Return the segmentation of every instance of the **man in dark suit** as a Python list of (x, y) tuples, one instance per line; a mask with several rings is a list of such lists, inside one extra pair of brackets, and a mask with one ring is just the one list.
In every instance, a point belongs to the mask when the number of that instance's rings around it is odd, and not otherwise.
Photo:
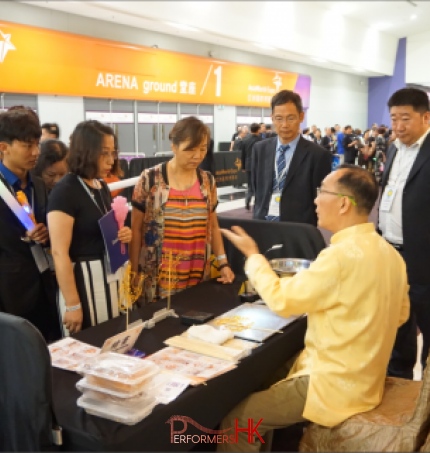
[(344, 162), (350, 164), (355, 164), (355, 160), (358, 154), (358, 148), (357, 150), (358, 141), (357, 137), (353, 133), (352, 126), (346, 125), (344, 131), (345, 129), (343, 141), (344, 157)]
[(261, 131), (261, 126), (257, 123), (252, 123), (250, 127), (250, 133), (247, 137), (243, 139), (242, 144), (241, 151), (242, 171), (245, 171), (247, 175), (247, 181), (248, 187), (245, 202), (245, 206), (248, 211), (250, 208), (250, 203), (252, 199), (253, 195), (251, 180), (252, 151), (254, 144), (262, 140)]
[(272, 119), (278, 136), (256, 143), (253, 148), (252, 159), (252, 181), (255, 197), (254, 218), (259, 219), (276, 220), (307, 223), (317, 225), (317, 220), (314, 201), (317, 189), (326, 175), (331, 172), (331, 153), (310, 141), (303, 138), (300, 133), (300, 125), (304, 118), (304, 113), (300, 96), (292, 91), (283, 90), (273, 96), (271, 103)]
[(0, 201), (0, 311), (23, 317), (34, 324), (41, 332), (48, 342), (60, 338), (59, 322), (56, 313), (54, 278), (47, 264), (46, 257), (42, 246), (48, 242), (48, 232), (46, 226), (46, 214), (47, 192), (43, 180), (35, 176), (31, 176), (29, 172), (35, 165), (39, 154), (39, 139), (41, 135), (41, 129), (38, 117), (32, 110), (21, 108), (0, 113), (0, 150), (3, 158), (0, 164), (0, 177), (3, 187), (16, 197), (18, 191), (24, 192), (35, 218), (35, 227), (29, 231), (19, 221), (1, 196)]
[(335, 132), (334, 128), (330, 127), (326, 127), (325, 130), (325, 135), (322, 139), (321, 144), (321, 146), (331, 152), (332, 150), (333, 145), (333, 141), (332, 136)]
[(379, 228), (384, 238), (394, 246), (403, 257), (406, 263), (410, 288), (409, 293), (411, 305), (410, 319), (399, 329), (388, 369), (388, 375), (411, 379), (417, 355), (417, 325), (423, 336), (423, 347), (421, 362), (424, 367), (429, 352), (430, 338), (430, 176), (430, 138), (429, 131), (430, 111), (429, 100), (425, 92), (414, 88), (405, 88), (393, 93), (388, 102), (393, 129), (398, 139), (388, 148), (385, 169), (382, 181), (382, 194), (379, 209)]
[(203, 170), (208, 171), (213, 175), (215, 176), (215, 171), (216, 171), (215, 167), (214, 148), (214, 140), (210, 139), (208, 146), (207, 152), (204, 158), (199, 167)]
[(272, 126), (269, 124), (267, 124), (266, 127), (265, 138), (270, 138), (275, 137), (277, 136), (276, 131), (275, 133), (272, 129)]

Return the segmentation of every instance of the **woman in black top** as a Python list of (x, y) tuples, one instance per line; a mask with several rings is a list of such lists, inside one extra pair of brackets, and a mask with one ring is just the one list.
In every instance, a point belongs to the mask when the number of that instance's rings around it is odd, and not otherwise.
[[(102, 179), (109, 173), (116, 157), (114, 142), (114, 133), (111, 128), (96, 121), (85, 121), (77, 125), (72, 135), (68, 160), (70, 172), (53, 188), (48, 201), (48, 223), (56, 272), (60, 290), (60, 306), (63, 316), (63, 323), (70, 333), (75, 333), (84, 328), (97, 324), (118, 315), (118, 283), (109, 275), (109, 283), (104, 263), (105, 251), (103, 239), (99, 225), (99, 219), (111, 210), (111, 196), (107, 186)], [(125, 227), (119, 230), (118, 239), (125, 244), (131, 241), (131, 228)]]

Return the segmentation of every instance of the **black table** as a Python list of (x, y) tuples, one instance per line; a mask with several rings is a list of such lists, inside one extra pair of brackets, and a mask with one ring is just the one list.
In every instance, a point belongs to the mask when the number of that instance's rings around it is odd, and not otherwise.
[[(224, 416), (239, 402), (249, 394), (258, 389), (276, 369), (302, 348), (306, 326), (306, 318), (301, 318), (285, 328), (283, 334), (276, 334), (252, 352), (250, 356), (242, 360), (236, 369), (211, 380), (205, 385), (188, 388), (174, 401), (167, 405), (157, 405), (149, 416), (134, 426), (128, 426), (87, 414), (75, 404), (80, 394), (74, 385), (80, 378), (78, 374), (53, 368), (53, 390), (54, 408), (59, 424), (63, 428), (64, 450), (102, 451), (185, 451), (197, 447), (192, 443), (171, 443), (170, 425), (165, 422), (173, 415), (188, 416), (206, 428), (215, 429)], [(191, 309), (203, 310), (219, 315), (240, 304), (238, 293), (242, 282), (238, 281), (230, 285), (223, 285), (213, 281), (209, 281), (184, 291), (172, 297), (172, 306), (179, 315)], [(181, 324), (178, 318), (168, 318), (159, 323), (153, 328), (142, 332), (135, 347), (150, 354), (164, 347), (163, 341), (172, 336), (182, 333), (187, 327)], [(75, 337), (80, 340), (100, 347), (105, 339), (123, 330), (125, 321), (122, 316), (79, 333)], [(140, 318), (149, 319), (154, 311), (165, 307), (165, 302), (162, 301), (132, 312), (131, 321)], [(186, 434), (202, 434), (194, 428), (187, 430)]]

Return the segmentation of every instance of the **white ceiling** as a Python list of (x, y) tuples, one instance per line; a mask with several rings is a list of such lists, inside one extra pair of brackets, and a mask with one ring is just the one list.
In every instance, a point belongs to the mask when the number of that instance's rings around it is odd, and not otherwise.
[[(429, 31), (430, 2), (417, 0), (379, 1), (247, 1), (199, 1), (22, 1), (28, 4), (122, 24), (144, 29), (232, 48), (346, 72), (356, 72), (356, 65), (347, 63), (348, 58), (333, 59), (320, 49), (312, 54), (308, 47), (314, 47), (319, 40), (315, 33), (334, 34), (342, 19), (342, 27), (346, 25), (347, 31), (372, 29), (382, 38), (380, 46), (391, 43), (387, 52), (389, 62), (384, 69), (374, 67), (361, 70), (362, 75), (370, 76), (388, 74), (394, 65), (394, 46), (399, 38)], [(293, 23), (303, 37), (292, 44), (284, 39), (285, 33), (277, 41), (275, 27), (271, 24), (276, 20), (288, 29)], [(329, 17), (330, 19), (317, 30), (313, 25), (318, 18)], [(351, 49), (352, 43), (340, 42), (346, 50)], [(303, 36), (307, 36), (312, 38), (305, 47)], [(180, 29), (176, 27), (181, 25), (194, 27), (194, 29)], [(319, 57), (323, 57), (325, 61), (317, 61)], [(307, 29), (307, 23), (313, 24)], [(371, 51), (365, 53), (371, 57)], [(358, 39), (363, 35), (357, 33)]]

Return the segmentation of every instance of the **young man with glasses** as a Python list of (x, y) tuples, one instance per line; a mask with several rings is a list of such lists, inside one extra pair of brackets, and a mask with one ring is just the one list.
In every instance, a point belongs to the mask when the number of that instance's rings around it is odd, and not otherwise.
[[(251, 283), (270, 309), (281, 316), (308, 314), (308, 325), (304, 347), (287, 376), (267, 389), (250, 395), (230, 412), (221, 424), (220, 429), (246, 426), (249, 419), (259, 421), (258, 432), (261, 437), (272, 430), (308, 420), (324, 426), (331, 427), (358, 413), (369, 411), (380, 404), (384, 390), (386, 371), (398, 326), (405, 322), (409, 315), (408, 287), (405, 263), (399, 253), (376, 232), (374, 224), (368, 221), (368, 217), (378, 196), (378, 185), (373, 175), (360, 167), (343, 165), (328, 175), (322, 183), (315, 201), (319, 226), (333, 232), (330, 246), (323, 250), (309, 268), (293, 276), (278, 277), (264, 256), (260, 254), (256, 242), (239, 227), (221, 231), (247, 258), (245, 269)], [(218, 451), (259, 451), (261, 444), (257, 437), (254, 443), (248, 443), (247, 432), (239, 432), (238, 443), (218, 444)]]
[(325, 176), (331, 171), (331, 153), (314, 143), (303, 138), (300, 133), (300, 126), (304, 119), (304, 112), (300, 96), (292, 91), (282, 90), (273, 97), (271, 102), (273, 123), (278, 135), (255, 144), (252, 154), (251, 179), (255, 195), (254, 218), (259, 219), (276, 220), (307, 223), (316, 225), (317, 221), (314, 202), (316, 190)]

